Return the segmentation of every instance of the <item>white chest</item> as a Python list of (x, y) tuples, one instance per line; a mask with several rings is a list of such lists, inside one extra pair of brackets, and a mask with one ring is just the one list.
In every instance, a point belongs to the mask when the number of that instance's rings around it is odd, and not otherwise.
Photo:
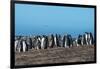
[(42, 38), (41, 42), (41, 46), (43, 46), (44, 40), (44, 38)]

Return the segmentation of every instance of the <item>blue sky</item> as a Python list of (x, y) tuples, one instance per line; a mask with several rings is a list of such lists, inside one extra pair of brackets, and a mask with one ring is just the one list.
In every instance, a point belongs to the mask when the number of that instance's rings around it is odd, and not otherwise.
[(90, 32), (94, 33), (94, 8), (87, 8), (73, 7), (69, 7), (53, 6), (41, 5), (37, 5), (21, 4), (15, 4), (15, 34), (18, 35), (35, 35), (40, 34), (38, 35), (44, 34), (48, 35), (49, 34), (56, 34), (54, 33), (63, 34), (67, 34), (67, 33), (72, 35), (73, 36), (77, 36), (79, 34), (83, 34), (85, 32)]

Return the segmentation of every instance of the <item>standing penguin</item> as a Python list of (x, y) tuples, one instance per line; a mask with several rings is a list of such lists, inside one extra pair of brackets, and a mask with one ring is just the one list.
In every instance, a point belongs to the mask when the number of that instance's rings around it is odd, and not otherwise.
[(41, 49), (47, 49), (48, 44), (48, 40), (47, 36), (43, 35), (43, 37), (41, 39)]
[(85, 35), (87, 34), (83, 34), (83, 45), (84, 45), (88, 44), (86, 42), (86, 36)]
[(82, 34), (81, 43), (82, 47), (84, 44), (84, 36)]
[(61, 47), (63, 46), (63, 38), (60, 34), (58, 35), (59, 47)]
[(63, 47), (68, 48), (70, 48), (68, 46), (68, 42), (67, 35), (64, 35), (63, 42)]
[(72, 37), (73, 36), (69, 35), (69, 47), (72, 47), (73, 42), (72, 41)]
[(78, 39), (78, 44), (81, 45), (83, 44), (81, 44), (82, 42), (82, 35), (79, 34)]
[(40, 48), (41, 50), (41, 40), (39, 36), (36, 37), (35, 45), (35, 49), (39, 50)]
[(90, 32), (91, 42), (93, 46), (94, 43), (94, 39), (92, 33)]
[(59, 39), (58, 34), (56, 34), (56, 37), (57, 47), (61, 46), (59, 44)]
[(15, 44), (14, 42), (15, 46), (14, 44), (15, 48), (14, 47), (16, 53), (17, 49), (19, 40), (15, 40)]
[(22, 42), (21, 38), (18, 42), (17, 50), (18, 52), (22, 52)]
[(89, 45), (93, 45), (93, 36), (91, 32), (90, 32), (88, 36)]
[(89, 45), (89, 41), (87, 40), (89, 40), (88, 36), (88, 32), (85, 32), (85, 35), (86, 45)]
[(23, 52), (24, 52), (28, 51), (28, 47), (25, 40), (22, 41), (22, 46)]
[(26, 37), (26, 43), (28, 47), (28, 49), (32, 49), (32, 39), (30, 37)]
[(57, 46), (57, 38), (58, 37), (54, 36), (54, 46), (58, 47)]
[(47, 43), (49, 48), (53, 48), (54, 44), (54, 37), (52, 33), (50, 36), (49, 35), (47, 39), (46, 37), (46, 41), (49, 43)]

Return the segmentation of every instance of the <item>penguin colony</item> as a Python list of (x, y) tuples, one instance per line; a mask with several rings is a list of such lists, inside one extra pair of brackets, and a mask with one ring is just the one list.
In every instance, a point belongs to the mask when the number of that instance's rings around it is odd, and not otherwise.
[(86, 32), (82, 35), (79, 34), (77, 38), (71, 38), (73, 37), (69, 34), (67, 34), (62, 36), (59, 34), (57, 34), (53, 35), (53, 34), (46, 36), (48, 35), (43, 35), (39, 36), (41, 35), (33, 36), (15, 36), (15, 40), (14, 43), (15, 41), (14, 45), (15, 43), (14, 47), (15, 45), (14, 49), (15, 47), (15, 52), (26, 52), (30, 50), (28, 49), (33, 49), (33, 48), (37, 50), (42, 49), (52, 48), (56, 47), (60, 47), (69, 48), (73, 46), (89, 46), (94, 45), (94, 40), (93, 36), (91, 32)]

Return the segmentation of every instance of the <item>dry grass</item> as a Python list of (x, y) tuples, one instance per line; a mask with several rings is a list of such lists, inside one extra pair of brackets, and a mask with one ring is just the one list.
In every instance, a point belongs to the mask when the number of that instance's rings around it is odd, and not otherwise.
[(38, 64), (46, 64), (57, 63), (61, 63), (76, 62), (83, 62), (90, 61), (94, 61), (94, 46), (81, 46), (77, 47), (65, 48), (54, 48), (42, 50), (37, 50), (31, 49), (30, 51), (23, 53), (15, 53), (15, 65), (23, 65)]

